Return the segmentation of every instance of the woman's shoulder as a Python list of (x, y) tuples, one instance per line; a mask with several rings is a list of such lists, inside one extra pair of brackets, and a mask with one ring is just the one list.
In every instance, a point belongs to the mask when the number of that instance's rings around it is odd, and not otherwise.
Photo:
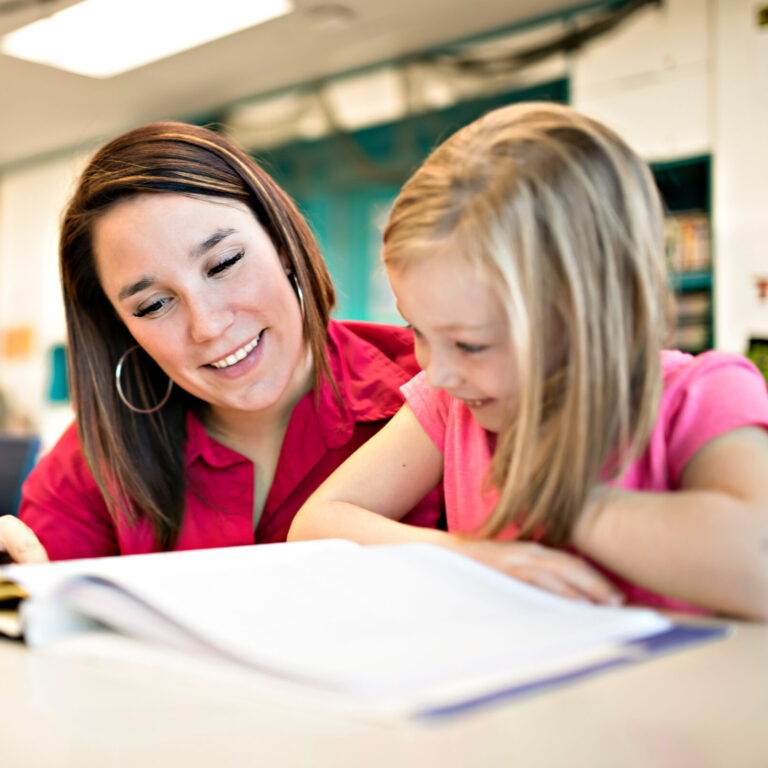
[(19, 515), (29, 524), (67, 516), (71, 509), (85, 506), (102, 509), (104, 505), (101, 493), (88, 465), (78, 432), (77, 425), (73, 422), (50, 449), (44, 451), (23, 484)]
[(331, 320), (328, 328), (329, 336), (333, 345), (341, 352), (344, 358), (356, 357), (361, 355), (375, 359), (380, 356), (387, 359), (413, 376), (419, 370), (415, 358), (412, 330), (404, 326), (365, 321), (341, 320)]
[(69, 482), (96, 487), (96, 483), (90, 472), (78, 431), (77, 424), (73, 421), (64, 431), (53, 446), (49, 449), (44, 451), (30, 474), (27, 483), (32, 484), (39, 482), (53, 482), (57, 484), (66, 478)]
[(97, 484), (90, 471), (80, 441), (76, 423), (67, 428), (53, 447), (42, 456), (24, 483), (18, 515), (37, 535), (51, 559), (55, 560), (118, 554), (119, 550), (112, 519)]
[[(355, 420), (374, 421), (389, 418), (401, 407), (404, 400), (399, 388), (420, 370), (415, 358), (411, 331), (405, 327), (358, 321), (339, 321), (331, 320), (328, 330), (329, 340), (327, 347), (328, 363), (339, 394), (349, 412)], [(331, 406), (333, 399), (332, 392), (326, 391), (326, 405)]]

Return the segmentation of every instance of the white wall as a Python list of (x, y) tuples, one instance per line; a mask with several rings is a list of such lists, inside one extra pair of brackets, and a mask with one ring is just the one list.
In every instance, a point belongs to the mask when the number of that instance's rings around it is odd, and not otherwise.
[(768, 28), (758, 29), (755, 20), (757, 3), (750, 0), (718, 0), (714, 8), (714, 170), (714, 193), (716, 265), (715, 277), (716, 331), (719, 347), (741, 351), (749, 335), (768, 337), (768, 300), (759, 301), (755, 278), (760, 275), (768, 277)]
[(751, 336), (768, 337), (768, 301), (759, 302), (754, 278), (768, 275), (768, 29), (756, 27), (756, 3), (751, 0), (666, 0), (660, 12), (648, 10), (613, 36), (577, 58), (573, 68), (573, 105), (609, 123), (649, 160), (656, 161), (706, 153), (712, 153), (712, 220), (714, 263), (715, 337), (716, 347), (743, 353)]
[(52, 345), (64, 342), (65, 332), (57, 259), (58, 230), (60, 214), (84, 162), (83, 156), (67, 156), (51, 161), (27, 166), (0, 177), (0, 332), (27, 326), (33, 329), (31, 355), (10, 358), (3, 357), (0, 366), (0, 387), (19, 410), (31, 416), (41, 430), (44, 444), (49, 445), (71, 418), (70, 408), (48, 404), (47, 391), (49, 384), (49, 353)]
[(709, 4), (706, 0), (666, 0), (660, 9), (649, 7), (627, 21), (612, 34), (589, 47), (576, 58), (572, 71), (572, 104), (614, 128), (633, 148), (651, 162), (708, 153), (712, 146), (712, 59), (709, 41), (711, 24)]
[[(760, 305), (754, 283), (755, 275), (768, 275), (768, 153), (764, 144), (768, 129), (768, 30), (760, 32), (755, 25), (755, 6), (751, 0), (666, 0), (660, 9), (647, 8), (606, 38), (595, 43), (570, 61), (573, 104), (613, 126), (651, 162), (711, 152), (713, 159), (713, 218), (715, 273), (715, 341), (718, 347), (742, 352), (750, 335), (768, 336), (768, 300)], [(59, 214), (84, 157), (80, 155), (19, 169), (0, 176), (0, 331), (30, 322), (38, 328), (32, 359), (13, 363), (3, 360), (0, 383), (45, 420), (46, 435), (56, 434), (62, 424), (43, 409), (45, 386), (45, 354), (51, 343), (63, 341), (64, 331), (56, 262), (56, 234)]]

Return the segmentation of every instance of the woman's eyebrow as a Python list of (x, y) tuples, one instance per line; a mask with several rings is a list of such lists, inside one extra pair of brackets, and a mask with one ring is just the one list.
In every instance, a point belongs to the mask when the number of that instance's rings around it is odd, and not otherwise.
[(193, 259), (197, 258), (202, 255), (215, 246), (224, 239), (237, 231), (233, 228), (227, 228), (225, 229), (219, 229), (214, 232), (194, 249), (191, 254)]
[(151, 286), (156, 281), (151, 277), (144, 277), (139, 280), (121, 289), (118, 294), (118, 299), (121, 301), (132, 296), (137, 293)]
[[(227, 228), (225, 229), (218, 229), (192, 250), (191, 258), (194, 259), (198, 258), (214, 247), (224, 239), (237, 231), (233, 228)], [(124, 287), (119, 291), (118, 298), (121, 301), (132, 296), (141, 291), (151, 286), (155, 281), (154, 276), (146, 276), (133, 283)]]

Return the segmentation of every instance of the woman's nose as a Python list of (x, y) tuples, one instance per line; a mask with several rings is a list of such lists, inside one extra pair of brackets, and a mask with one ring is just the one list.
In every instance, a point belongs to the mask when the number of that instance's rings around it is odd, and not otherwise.
[(234, 314), (226, 304), (196, 300), (190, 303), (190, 334), (193, 340), (199, 343), (208, 341), (221, 335), (233, 321)]

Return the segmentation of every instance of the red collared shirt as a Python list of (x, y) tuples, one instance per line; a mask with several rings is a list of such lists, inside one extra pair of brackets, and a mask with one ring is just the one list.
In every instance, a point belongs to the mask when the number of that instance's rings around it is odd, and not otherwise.
[[(328, 360), (342, 400), (338, 401), (329, 382), (322, 382), (317, 406), (314, 389), (296, 404), (285, 436), (275, 476), (255, 533), (253, 529), (253, 462), (211, 438), (194, 415), (187, 415), (186, 472), (197, 492), (188, 487), (184, 522), (176, 549), (191, 549), (284, 541), (295, 513), (316, 487), (359, 446), (378, 431), (404, 402), (399, 387), (418, 371), (411, 334), (406, 328), (366, 323), (330, 321), (329, 329)], [(61, 559), (150, 552), (155, 549), (153, 534), (146, 520), (130, 526), (124, 519), (115, 523), (87, 466), (74, 423), (37, 465), (24, 484), (19, 516), (36, 532), (51, 559)], [(438, 490), (431, 493), (405, 519), (412, 524), (435, 527), (440, 517), (441, 505)]]

